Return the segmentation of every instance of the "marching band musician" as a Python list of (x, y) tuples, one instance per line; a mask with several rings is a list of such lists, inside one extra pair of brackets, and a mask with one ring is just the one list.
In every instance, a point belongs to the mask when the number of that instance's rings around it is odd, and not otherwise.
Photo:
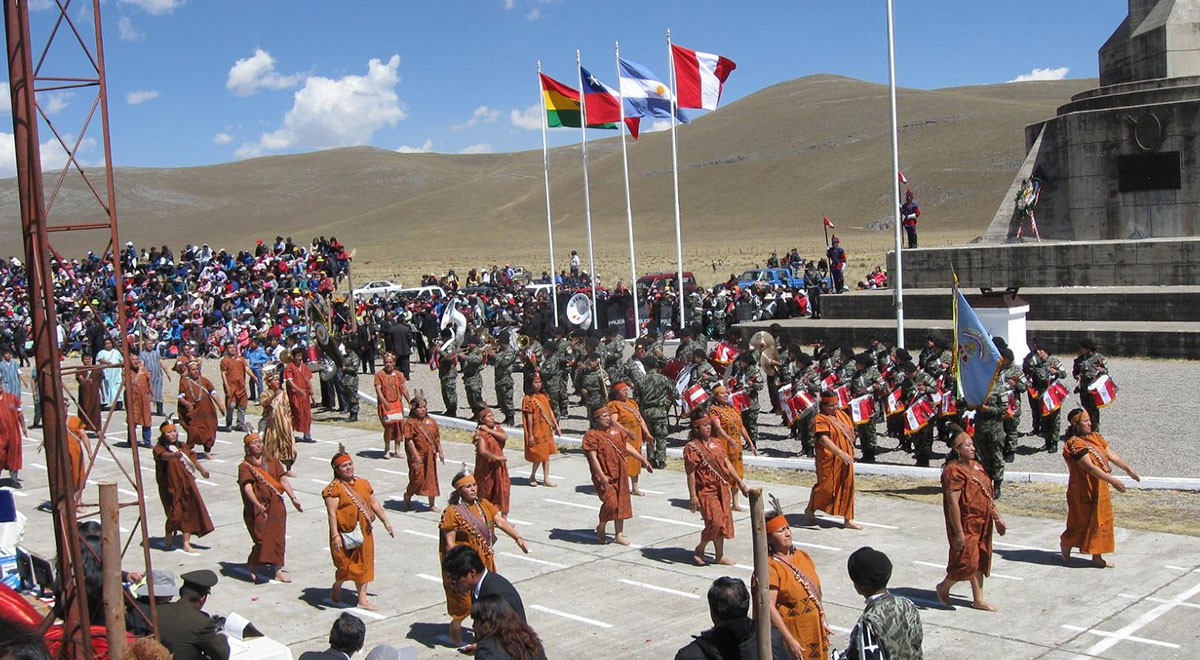
[(1075, 391), (1079, 394), (1081, 405), (1088, 413), (1091, 420), (1093, 432), (1100, 433), (1100, 418), (1099, 409), (1088, 389), (1091, 384), (1101, 376), (1108, 373), (1105, 357), (1096, 350), (1096, 345), (1093, 340), (1086, 338), (1080, 341), (1078, 356), (1074, 359), (1073, 376), (1080, 382)]
[(1011, 348), (1003, 348), (1001, 352), (1001, 381), (1000, 386), (1004, 388), (1005, 398), (1009, 405), (1009, 411), (1006, 411), (1003, 422), (1005, 436), (1003, 458), (1006, 463), (1014, 462), (1017, 445), (1018, 434), (1017, 430), (1021, 416), (1021, 394), (1029, 389), (1022, 370), (1020, 366), (1015, 365), (1014, 360), (1015, 356)]
[(504, 416), (502, 424), (506, 426), (513, 426), (515, 422), (513, 402), (514, 392), (514, 385), (513, 372), (518, 360), (517, 352), (511, 347), (511, 334), (510, 330), (503, 330), (497, 337), (500, 350), (492, 349), (486, 355), (494, 365), (494, 383), (498, 406)]
[(578, 378), (578, 383), (582, 400), (590, 419), (596, 409), (605, 406), (608, 399), (608, 392), (609, 386), (608, 377), (601, 365), (601, 358), (598, 352), (590, 352), (585, 357)]
[(445, 408), (444, 415), (451, 417), (456, 416), (457, 404), (456, 369), (458, 358), (458, 352), (455, 347), (454, 330), (450, 327), (441, 329), (440, 338), (441, 343), (437, 349), (437, 363), (441, 393)]
[(1031, 407), (1037, 411), (1035, 420), (1040, 419), (1038, 430), (1044, 439), (1044, 449), (1050, 454), (1058, 451), (1061, 409), (1044, 414), (1041, 398), (1053, 382), (1066, 377), (1066, 373), (1059, 360), (1051, 356), (1046, 348), (1034, 342), (1031, 360), (1027, 357), (1025, 365), (1029, 379), (1029, 391), (1037, 397), (1031, 403)]
[(748, 351), (742, 351), (735, 360), (733, 376), (736, 381), (737, 389), (745, 392), (749, 397), (749, 405), (741, 411), (741, 417), (752, 447), (756, 447), (759, 439), (758, 426), (758, 416), (760, 412), (759, 393), (763, 388), (765, 380), (762, 371), (755, 362), (754, 356)]
[[(877, 399), (882, 393), (885, 397), (887, 383), (882, 377), (875, 365), (875, 359), (865, 352), (853, 357), (854, 373), (850, 380), (851, 396), (855, 398), (869, 394)], [(861, 461), (865, 463), (874, 463), (876, 459), (876, 452), (877, 442), (875, 425), (876, 421), (873, 414), (872, 419), (855, 427), (855, 431), (859, 441), (862, 453)]]
[(467, 401), (472, 417), (477, 418), (480, 412), (485, 406), (483, 399), (483, 380), (482, 371), (487, 357), (480, 348), (478, 336), (470, 333), (465, 339), (465, 349), (458, 354)]
[[(903, 376), (900, 383), (902, 400), (910, 407), (923, 398), (930, 398), (937, 390), (937, 382), (933, 377), (922, 371), (914, 362), (906, 361), (901, 364), (898, 370)], [(934, 424), (928, 424), (919, 431), (912, 434), (911, 440), (915, 450), (916, 465), (920, 467), (929, 467), (932, 454), (932, 446), (934, 438)], [(905, 415), (901, 414), (901, 433), (905, 432), (903, 421)]]

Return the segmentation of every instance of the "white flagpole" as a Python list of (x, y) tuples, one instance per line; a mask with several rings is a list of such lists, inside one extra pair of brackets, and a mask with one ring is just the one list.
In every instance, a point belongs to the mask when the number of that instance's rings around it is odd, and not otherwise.
[(895, 230), (895, 265), (894, 272), (888, 274), (893, 287), (897, 324), (897, 335), (896, 346), (902, 349), (905, 345), (903, 302), (902, 253), (902, 235), (900, 209), (898, 135), (894, 42), (893, 0), (887, 0), (887, 15), (891, 128), (893, 165), (890, 184), (893, 194), (893, 207)]
[(640, 314), (637, 287), (637, 275), (634, 240), (633, 221), (630, 190), (628, 162), (625, 129), (625, 119), (623, 107), (623, 93), (621, 89), (621, 75), (619, 51), (619, 42), (615, 42), (615, 48), (618, 100), (620, 112), (620, 121), (618, 127), (621, 134), (621, 139), (624, 170), (624, 176), (629, 244), (631, 268), (631, 288), (633, 304), (634, 321), (633, 338), (637, 339), (640, 335)]
[(674, 213), (677, 255), (677, 303), (679, 311), (679, 326), (681, 330), (685, 327), (685, 321), (684, 310), (686, 302), (684, 283), (681, 232), (677, 146), (676, 124), (677, 102), (676, 81), (673, 52), (671, 48), (671, 38), (669, 28), (667, 34), (668, 58), (671, 93), (671, 110), (672, 164), (674, 195)]
[(539, 97), (542, 115), (541, 125), (544, 169), (544, 176), (546, 195), (546, 210), (549, 253), (551, 295), (550, 301), (553, 311), (554, 326), (558, 328), (559, 324), (556, 277), (557, 273), (554, 258), (554, 248), (550, 196), (550, 187), (548, 167), (547, 127), (548, 119), (545, 101), (545, 93), (541, 79), (541, 65), (539, 59), (537, 63)]
[(598, 329), (598, 309), (596, 293), (596, 285), (597, 271), (594, 259), (591, 219), (588, 168), (586, 126), (586, 93), (583, 85), (580, 50), (577, 50), (577, 73), (579, 81), (579, 86), (581, 113), (581, 140), (584, 186), (585, 212), (589, 261), (592, 307), (592, 329)]

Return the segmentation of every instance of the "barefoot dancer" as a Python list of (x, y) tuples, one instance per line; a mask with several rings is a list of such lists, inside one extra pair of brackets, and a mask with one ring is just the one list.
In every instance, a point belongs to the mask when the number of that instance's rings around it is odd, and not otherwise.
[(1089, 414), (1082, 409), (1075, 409), (1068, 416), (1069, 429), (1063, 440), (1063, 455), (1069, 470), (1067, 494), (1068, 512), (1066, 527), (1060, 538), (1060, 549), (1064, 565), (1069, 564), (1071, 548), (1077, 548), (1092, 555), (1091, 565), (1097, 567), (1113, 567), (1102, 556), (1115, 550), (1114, 524), (1110, 487), (1125, 493), (1126, 485), (1111, 473), (1114, 464), (1138, 482), (1141, 478), (1121, 457), (1111, 450), (1103, 436), (1092, 431), (1092, 422)]
[(970, 582), (972, 593), (972, 608), (994, 612), (996, 608), (984, 600), (983, 579), (990, 575), (993, 529), (1002, 536), (1006, 531), (1005, 522), (995, 507), (991, 480), (982, 464), (975, 460), (976, 455), (973, 438), (960, 430), (951, 443), (958, 457), (944, 465), (941, 478), (945, 521), (950, 547), (946, 578), (935, 587), (939, 601), (948, 607), (950, 589), (956, 582), (966, 580)]
[(847, 412), (838, 408), (838, 399), (835, 393), (827, 392), (821, 395), (819, 411), (814, 422), (813, 432), (816, 446), (816, 469), (817, 481), (812, 488), (809, 502), (805, 511), (807, 524), (812, 525), (816, 523), (815, 510), (822, 510), (832, 515), (844, 516), (844, 528), (859, 530), (861, 526), (854, 522), (854, 471), (853, 444), (855, 437), (854, 426)]
[(591, 472), (593, 485), (601, 501), (598, 524), (595, 530), (600, 543), (607, 543), (606, 528), (609, 521), (613, 521), (616, 544), (627, 545), (631, 544), (623, 533), (623, 521), (633, 516), (625, 460), (625, 455), (638, 458), (648, 472), (653, 472), (653, 468), (645, 458), (626, 442), (624, 433), (613, 426), (611, 412), (606, 406), (599, 406), (593, 412), (593, 429), (584, 434), (583, 445)]
[[(619, 381), (613, 385), (608, 405), (613, 417), (614, 425), (624, 431), (629, 444), (641, 454), (643, 450), (643, 442), (647, 439), (653, 440), (648, 428), (638, 407), (638, 403), (630, 398), (632, 386), (626, 381)], [(642, 460), (631, 456), (625, 459), (627, 472), (631, 483), (631, 495), (642, 496), (643, 494), (638, 487), (638, 483)]]
[(322, 491), (328, 517), (331, 556), (335, 569), (335, 579), (330, 594), (330, 600), (335, 604), (341, 603), (342, 583), (347, 580), (353, 581), (357, 590), (357, 607), (366, 610), (377, 610), (376, 606), (368, 601), (367, 586), (374, 578), (374, 550), (373, 525), (377, 518), (382, 520), (387, 533), (394, 538), (394, 531), (373, 491), (371, 484), (364, 478), (355, 477), (353, 458), (341, 446), (331, 462), (335, 477)]
[(549, 456), (557, 452), (555, 437), (562, 433), (548, 395), (545, 391), (543, 377), (539, 370), (527, 374), (525, 380), (525, 396), (521, 405), (524, 434), (525, 450), (525, 458), (531, 465), (529, 486), (537, 486), (536, 475), (538, 466), (542, 466), (543, 474), (542, 486), (557, 487), (549, 478)]
[(715, 564), (730, 565), (735, 563), (724, 555), (724, 540), (734, 538), (734, 527), (730, 503), (729, 483), (731, 478), (744, 494), (748, 493), (744, 482), (736, 474), (726, 455), (724, 443), (713, 437), (713, 428), (717, 423), (711, 418), (702, 414), (693, 420), (690, 438), (683, 451), (691, 512), (700, 512), (705, 525), (694, 553), (694, 562), (701, 566), (706, 565), (704, 553), (709, 541), (714, 544)]
[(265, 454), (263, 442), (258, 433), (249, 433), (244, 438), (245, 458), (238, 468), (238, 481), (243, 502), (243, 520), (253, 542), (248, 560), (248, 569), (252, 583), (257, 581), (263, 565), (275, 566), (274, 579), (281, 582), (292, 582), (284, 568), (287, 509), (284, 501), (285, 495), (297, 512), (302, 512), (302, 508), (285, 474), (286, 469), (279, 460)]

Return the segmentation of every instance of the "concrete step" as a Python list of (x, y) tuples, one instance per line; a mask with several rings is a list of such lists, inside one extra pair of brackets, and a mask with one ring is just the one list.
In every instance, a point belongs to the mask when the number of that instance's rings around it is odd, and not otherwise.
[[(1200, 322), (1200, 286), (1175, 286), (1171, 287), (1132, 286), (1128, 287), (1090, 287), (1022, 288), (1017, 295), (1030, 303), (1029, 321), (1147, 321)], [(824, 295), (821, 299), (823, 317), (831, 319), (880, 319), (895, 318), (893, 292), (889, 290), (866, 290), (837, 295)], [(951, 315), (952, 290), (948, 288), (906, 289), (904, 293), (905, 319), (949, 319)], [(968, 301), (974, 305), (981, 297), (978, 289), (963, 289)]]
[[(1111, 356), (1197, 359), (1200, 355), (1200, 322), (1116, 321), (1028, 321), (1027, 326), (1030, 339), (1035, 339), (1055, 355), (1072, 356), (1078, 352), (1079, 341), (1085, 338), (1095, 341), (1100, 352)], [(767, 328), (773, 323), (778, 323), (793, 342), (807, 347), (817, 342), (858, 347), (868, 346), (868, 337), (873, 334), (883, 339), (895, 340), (896, 319), (842, 319), (824, 318), (817, 320), (803, 318), (780, 321), (758, 322), (738, 324), (745, 336)], [(905, 317), (905, 346), (920, 349), (929, 335), (947, 341), (951, 340), (952, 322), (948, 319), (916, 319)]]

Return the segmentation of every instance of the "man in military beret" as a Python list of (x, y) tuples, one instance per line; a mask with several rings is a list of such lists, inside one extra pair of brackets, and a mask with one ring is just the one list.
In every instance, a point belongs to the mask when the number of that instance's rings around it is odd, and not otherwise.
[(213, 618), (202, 611), (211, 590), (217, 583), (217, 575), (211, 570), (204, 569), (181, 574), (183, 583), (179, 590), (179, 600), (158, 607), (159, 629), (161, 642), (172, 654), (175, 660), (228, 660), (230, 653), (228, 641), (218, 630)]

